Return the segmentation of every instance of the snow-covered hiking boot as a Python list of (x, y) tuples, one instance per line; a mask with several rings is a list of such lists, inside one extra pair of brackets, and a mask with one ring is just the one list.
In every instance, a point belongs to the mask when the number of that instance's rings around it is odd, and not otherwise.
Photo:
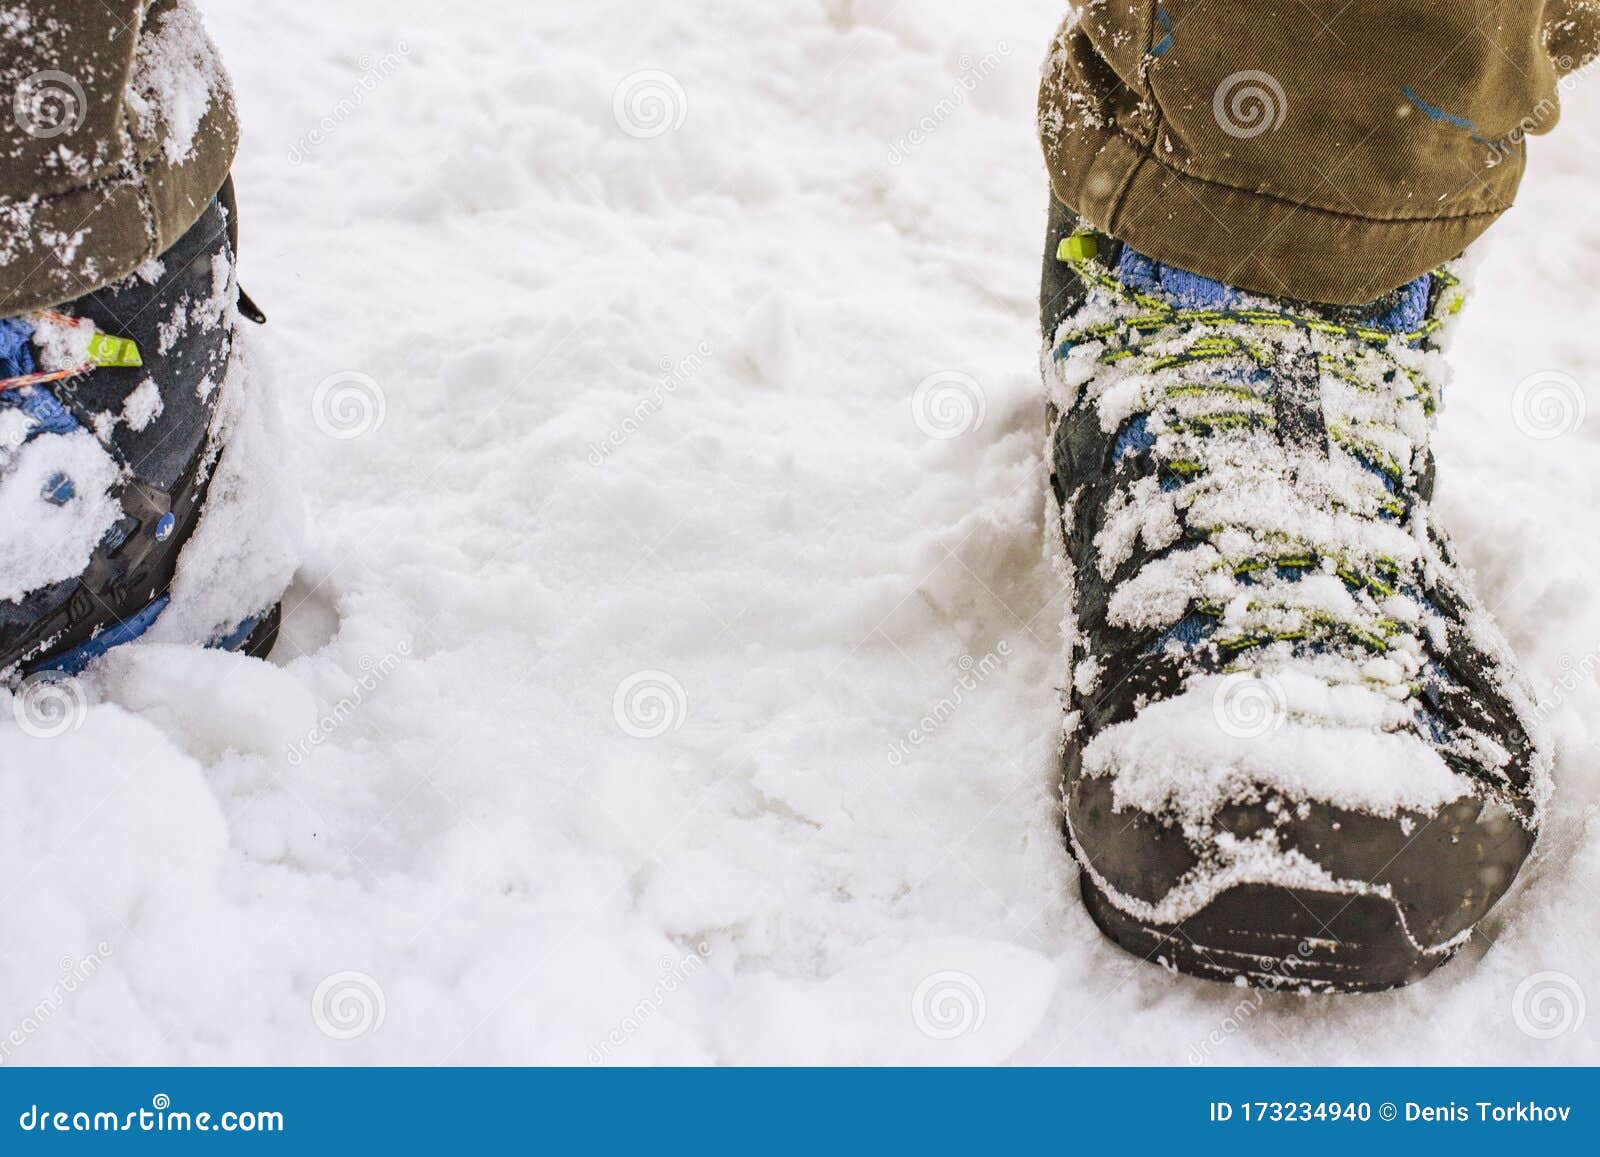
[[(226, 403), (235, 359), (237, 286), (234, 282), (231, 189), (227, 187), (172, 249), (118, 283), (51, 310), (0, 320), (0, 675), (11, 679), (43, 670), (76, 673), (107, 649), (147, 633), (169, 607), (180, 558), (200, 522), (238, 406)], [(266, 655), (277, 633), (279, 588), (242, 610), (242, 621), (224, 621), (190, 641)], [(226, 585), (229, 575), (196, 576), (197, 584)]]
[(1053, 212), (1042, 298), (1054, 510), (1075, 605), (1063, 754), (1065, 821), (1089, 912), (1105, 934), (1136, 955), (1194, 975), (1265, 986), (1340, 991), (1382, 989), (1414, 981), (1450, 957), (1510, 885), (1533, 845), (1551, 777), (1533, 737), (1532, 707), (1505, 643), (1470, 590), (1430, 512), (1434, 464), (1428, 444), (1442, 385), (1441, 338), (1463, 302), (1460, 269), (1449, 265), (1364, 307), (1319, 306), (1255, 296), (1155, 263), (1082, 224), (1058, 204)]

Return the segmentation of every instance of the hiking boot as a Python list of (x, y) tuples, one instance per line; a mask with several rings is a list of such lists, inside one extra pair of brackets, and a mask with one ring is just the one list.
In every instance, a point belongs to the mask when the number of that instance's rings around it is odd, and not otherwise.
[[(239, 311), (259, 315), (233, 279), (234, 209), (230, 183), (171, 249), (122, 280), (67, 304), (0, 321), (0, 674), (13, 679), (46, 670), (74, 674), (111, 647), (145, 634), (168, 608), (182, 553), (200, 523), (233, 417), (229, 404)], [(277, 634), (279, 615), (275, 594), (262, 605), (240, 607), (241, 618), (193, 641), (266, 656)], [(221, 585), (228, 576), (213, 575), (205, 581)]]
[(1253, 295), (1151, 261), (1053, 205), (1041, 299), (1054, 517), (1075, 604), (1063, 752), (1065, 822), (1089, 914), (1110, 938), (1135, 955), (1191, 975), (1270, 987), (1358, 992), (1408, 984), (1449, 958), (1509, 887), (1533, 845), (1550, 785), (1548, 761), (1535, 744), (1532, 706), (1506, 644), (1471, 590), (1430, 510), (1435, 472), (1429, 442), (1441, 394), (1443, 340), (1463, 302), (1462, 270), (1451, 263), (1362, 307), (1321, 306)]

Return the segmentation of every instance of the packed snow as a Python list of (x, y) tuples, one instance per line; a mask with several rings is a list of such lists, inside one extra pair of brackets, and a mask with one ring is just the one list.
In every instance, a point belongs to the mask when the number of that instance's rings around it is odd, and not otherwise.
[[(1064, 592), (1047, 562), (1035, 296), (1046, 184), (1032, 123), (1038, 67), (1062, 13), (1056, 0), (785, 0), (653, 6), (610, 0), (449, 8), (416, 0), (289, 6), (208, 0), (205, 16), (240, 93), (241, 281), (273, 319), (252, 337), (241, 462), (292, 461), (307, 495), (307, 539), (272, 662), (182, 646), (178, 619), (85, 674), (0, 703), (0, 1063), (1348, 1063), (1600, 1061), (1600, 818), (1600, 604), (1592, 331), (1600, 231), (1587, 210), (1600, 159), (1600, 91), (1580, 79), (1556, 135), (1536, 141), (1521, 206), (1496, 228), (1462, 324), (1441, 423), (1438, 513), (1527, 669), (1557, 756), (1545, 837), (1519, 885), (1455, 962), (1411, 990), (1359, 998), (1265, 994), (1167, 975), (1104, 942), (1083, 912), (1056, 818)], [(195, 624), (248, 567), (217, 533), (178, 578)], [(272, 379), (282, 400), (279, 423), (259, 403)], [(241, 506), (234, 543), (260, 530)]]
[[(0, 519), (11, 525), (27, 526), (32, 533), (26, 536), (8, 534), (0, 538), (0, 599), (16, 599), (32, 591), (81, 573), (100, 540), (121, 515), (121, 507), (111, 493), (120, 471), (101, 443), (90, 432), (80, 429), (65, 434), (47, 433), (15, 448), (0, 443), (0, 460), (4, 461), (6, 484), (0, 491)], [(69, 479), (77, 500), (69, 507), (41, 500), (40, 495), (58, 485), (61, 479)]]

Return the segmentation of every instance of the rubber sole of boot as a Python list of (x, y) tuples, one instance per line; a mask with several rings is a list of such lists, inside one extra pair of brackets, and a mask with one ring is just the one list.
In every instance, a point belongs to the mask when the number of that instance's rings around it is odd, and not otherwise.
[(1341, 993), (1374, 992), (1397, 988), (1420, 980), (1453, 956), (1455, 947), (1424, 953), (1412, 942), (1394, 905), (1382, 895), (1329, 893), (1259, 884), (1239, 885), (1220, 894), (1199, 912), (1176, 925), (1146, 924), (1117, 908), (1086, 872), (1079, 872), (1083, 900), (1089, 915), (1106, 936), (1129, 953), (1177, 972), (1209, 980), (1269, 989)]
[(282, 621), (282, 602), (280, 601), (264, 614), (261, 619), (238, 648), (237, 652), (251, 657), (266, 660), (269, 656), (276, 644)]

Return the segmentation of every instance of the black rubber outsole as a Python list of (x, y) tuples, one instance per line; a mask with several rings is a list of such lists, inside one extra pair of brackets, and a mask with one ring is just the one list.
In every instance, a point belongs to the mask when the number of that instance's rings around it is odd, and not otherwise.
[(260, 622), (254, 627), (241, 645), (237, 648), (236, 652), (260, 659), (267, 659), (276, 644), (282, 622), (282, 602), (280, 601), (264, 614)]
[(1084, 904), (1095, 924), (1120, 948), (1153, 963), (1197, 978), (1269, 989), (1343, 993), (1384, 991), (1417, 982), (1451, 958), (1455, 948), (1423, 953), (1411, 940), (1394, 905), (1381, 895), (1332, 893), (1259, 884), (1240, 885), (1223, 892), (1199, 912), (1176, 925), (1147, 924), (1118, 909), (1085, 871), (1079, 875)]

